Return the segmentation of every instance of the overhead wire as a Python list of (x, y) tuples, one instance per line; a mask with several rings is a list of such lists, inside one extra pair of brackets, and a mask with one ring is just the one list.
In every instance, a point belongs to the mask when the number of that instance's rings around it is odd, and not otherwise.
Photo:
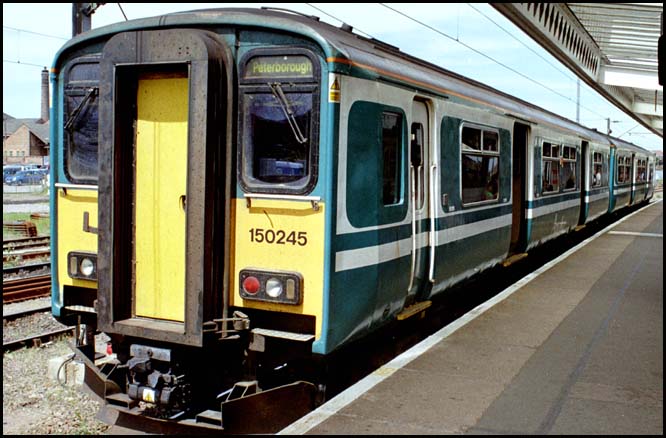
[[(467, 3), (467, 5), (481, 15), (516, 41), (522, 45), (529, 50), (564, 76), (568, 79), (572, 80), (576, 79), (580, 80), (580, 78), (568, 76), (570, 75), (551, 62), (546, 58), (530, 47), (487, 15), (480, 10), (476, 8), (473, 4)], [(592, 93), (588, 90), (584, 88), (583, 90), (587, 92), (591, 95), (601, 100), (605, 103), (608, 101), (597, 93)]]
[(35, 64), (27, 62), (22, 62), (19, 60), (15, 61), (11, 60), (3, 59), (3, 63), (7, 62), (8, 63), (12, 63), (20, 65), (25, 65), (33, 67), (44, 68), (47, 66)]
[[(451, 36), (421, 21), (416, 19), (401, 11), (382, 3), (378, 3), (382, 6), (438, 34), (458, 43), (477, 54), (493, 62), (518, 75), (543, 88), (573, 103), (578, 103), (572, 99), (565, 95), (532, 78), (517, 70), (499, 61), (467, 44), (462, 41)], [(580, 107), (592, 113), (602, 117), (602, 115), (584, 106), (580, 105)]]
[[(21, 33), (26, 33), (49, 38), (58, 39), (66, 41), (70, 38), (62, 37), (33, 31), (22, 29), (17, 28), (9, 26), (3, 25), (3, 30), (6, 29), (14, 31)], [(44, 68), (46, 66), (22, 61), (20, 59), (16, 60), (4, 59), (3, 57), (3, 63), (11, 63), (19, 65), (24, 65), (32, 67)]]
[(9, 26), (3, 25), (3, 29), (7, 29), (11, 30), (33, 34), (46, 37), (64, 40), (65, 41), (69, 40), (70, 38), (52, 35), (27, 30), (23, 29), (16, 28)]
[[(339, 22), (345, 24), (349, 24), (344, 21), (319, 8), (310, 3), (305, 4), (316, 10)], [(372, 39), (374, 37), (368, 33), (356, 27), (353, 28), (367, 37)]]
[(474, 6), (473, 4), (467, 3), (467, 5), (481, 15), (516, 41), (522, 45), (544, 61), (568, 79), (573, 80), (575, 79), (552, 63), (546, 58), (530, 47), (496, 22), (488, 16)]

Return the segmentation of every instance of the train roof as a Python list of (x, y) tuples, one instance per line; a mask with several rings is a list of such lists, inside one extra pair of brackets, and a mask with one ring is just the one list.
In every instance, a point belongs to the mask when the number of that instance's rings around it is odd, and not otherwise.
[(435, 95), (454, 96), (467, 101), (491, 107), (518, 120), (534, 124), (546, 124), (572, 133), (590, 141), (617, 145), (636, 150), (651, 152), (634, 144), (603, 134), (595, 129), (587, 128), (561, 116), (486, 85), (400, 51), (397, 47), (353, 33), (349, 26), (336, 27), (321, 21), (316, 16), (269, 8), (221, 8), (186, 11), (121, 22), (94, 29), (71, 39), (56, 55), (55, 68), (61, 55), (80, 43), (108, 37), (117, 33), (141, 29), (153, 29), (173, 27), (234, 25), (246, 27), (266, 27), (285, 32), (300, 34), (313, 40), (320, 45), (327, 59), (340, 72), (370, 75), (376, 78), (413, 87)]

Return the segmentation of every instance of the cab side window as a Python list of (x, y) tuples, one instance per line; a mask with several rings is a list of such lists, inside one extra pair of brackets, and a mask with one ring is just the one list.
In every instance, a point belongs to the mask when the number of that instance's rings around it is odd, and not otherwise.
[(66, 67), (65, 72), (64, 99), (63, 141), (65, 146), (64, 157), (64, 168), (66, 176), (71, 182), (85, 184), (96, 184), (98, 176), (98, 109), (99, 79), (100, 73), (99, 60), (95, 58), (81, 58), (75, 60)]

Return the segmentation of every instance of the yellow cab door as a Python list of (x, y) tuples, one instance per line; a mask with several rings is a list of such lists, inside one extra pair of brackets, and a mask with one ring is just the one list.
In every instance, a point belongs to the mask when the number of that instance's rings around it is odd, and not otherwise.
[(135, 175), (136, 189), (134, 241), (135, 245), (135, 316), (180, 321), (184, 321), (185, 291), (186, 196), (187, 188), (188, 78), (177, 74), (146, 73), (140, 76), (138, 83), (137, 101), (136, 166)]

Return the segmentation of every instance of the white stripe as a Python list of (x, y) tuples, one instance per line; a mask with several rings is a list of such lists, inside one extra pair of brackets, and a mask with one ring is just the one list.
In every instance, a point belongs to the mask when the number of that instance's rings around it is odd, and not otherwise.
[[(370, 266), (404, 257), (411, 253), (411, 237), (405, 239), (376, 246), (340, 251), (336, 253), (336, 272)], [(512, 216), (511, 214), (459, 226), (439, 231), (437, 235), (438, 242), (450, 243), (483, 233), (511, 225)], [(418, 238), (419, 242), (418, 249), (426, 246), (424, 238), (426, 233), (421, 233)]]
[(608, 192), (604, 192), (591, 196), (586, 196), (585, 200), (588, 204), (591, 202), (596, 202), (596, 201), (609, 198), (609, 194)]
[(531, 208), (527, 210), (527, 218), (532, 219), (549, 214), (555, 213), (565, 209), (572, 208), (576, 207), (580, 205), (580, 199), (572, 199), (572, 200), (551, 204), (539, 207), (535, 209)]
[(438, 231), (438, 241), (449, 243), (468, 238), (483, 233), (511, 225), (513, 215), (509, 214), (493, 218), (453, 227)]
[(648, 205), (627, 216), (597, 233), (525, 277), (512, 285), (488, 301), (476, 307), (462, 317), (453, 322), (398, 356), (363, 379), (339, 394), (315, 410), (278, 432), (277, 435), (303, 435), (359, 398), (363, 394), (424, 353), (432, 347), (511, 295), (534, 279), (608, 231), (638, 213), (660, 202), (661, 200)]
[(651, 233), (640, 233), (636, 232), (618, 231), (611, 231), (613, 232), (609, 232), (609, 234), (614, 235), (624, 235), (631, 236), (646, 237), (650, 237), (663, 238), (663, 234)]
[(400, 240), (376, 246), (360, 248), (351, 250), (341, 251), (336, 253), (336, 272), (359, 268), (389, 261), (403, 257), (411, 253), (411, 245), (412, 239), (410, 238)]

